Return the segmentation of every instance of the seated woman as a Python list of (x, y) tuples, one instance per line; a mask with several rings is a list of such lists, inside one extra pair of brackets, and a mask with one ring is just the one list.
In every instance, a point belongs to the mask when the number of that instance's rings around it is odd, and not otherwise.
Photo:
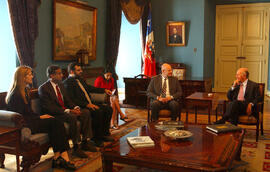
[(32, 80), (33, 76), (31, 67), (26, 66), (21, 66), (16, 69), (11, 86), (6, 97), (6, 101), (8, 110), (16, 112), (21, 114), (25, 121), (26, 126), (31, 129), (33, 134), (38, 133), (48, 133), (49, 138), (54, 152), (54, 157), (52, 163), (52, 168), (64, 168), (70, 170), (75, 170), (76, 168), (74, 164), (70, 162), (70, 160), (67, 151), (69, 147), (68, 139), (65, 131), (64, 124), (56, 119), (52, 116), (47, 114), (41, 115), (34, 113), (31, 108), (31, 102), (29, 99), (29, 89), (26, 87), (30, 84), (32, 84)]
[(112, 129), (116, 129), (118, 128), (116, 124), (114, 124), (115, 119), (119, 112), (120, 114), (120, 119), (124, 121), (125, 122), (127, 122), (128, 117), (126, 117), (124, 113), (121, 110), (119, 104), (118, 96), (114, 95), (115, 90), (114, 85), (114, 80), (112, 77), (112, 72), (107, 69), (105, 69), (103, 75), (96, 78), (94, 85), (95, 87), (104, 88), (109, 90), (112, 91), (112, 96), (110, 96), (110, 100), (111, 106), (113, 110), (111, 121), (111, 127)]

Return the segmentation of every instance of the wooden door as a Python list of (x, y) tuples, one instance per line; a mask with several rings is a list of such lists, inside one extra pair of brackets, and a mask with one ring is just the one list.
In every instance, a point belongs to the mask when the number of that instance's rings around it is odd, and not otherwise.
[[(268, 37), (269, 27), (268, 4), (245, 4), (241, 5), (229, 5), (217, 6), (216, 25), (216, 35), (215, 80), (215, 91), (219, 91), (223, 92), (227, 91), (235, 78), (235, 74), (238, 68), (243, 67), (248, 67), (250, 74), (250, 79), (256, 82), (262, 82), (267, 83), (268, 63), (268, 57), (269, 35)], [(223, 31), (227, 28), (227, 32)]]
[(242, 55), (245, 59), (241, 59), (241, 67), (248, 67), (250, 74), (250, 79), (256, 82), (267, 82), (267, 75), (268, 67), (266, 67), (266, 62), (268, 58), (269, 34), (268, 35), (269, 29), (269, 18), (267, 14), (267, 10), (265, 7), (255, 6), (248, 6), (243, 9), (243, 36), (242, 51)]
[(241, 56), (242, 31), (242, 9), (238, 7), (234, 8), (229, 8), (231, 9), (221, 7), (217, 7), (216, 12), (216, 37), (215, 48), (216, 46), (215, 53), (215, 87), (216, 91), (225, 91), (229, 88), (227, 87), (232, 84), (235, 75), (235, 71), (240, 67), (240, 61), (235, 57)]

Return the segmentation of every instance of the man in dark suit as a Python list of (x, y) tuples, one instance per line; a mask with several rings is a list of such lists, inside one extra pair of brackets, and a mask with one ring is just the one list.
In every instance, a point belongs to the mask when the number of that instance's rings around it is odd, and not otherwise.
[(258, 84), (248, 79), (249, 75), (248, 69), (246, 68), (240, 68), (239, 70), (238, 68), (236, 75), (236, 79), (227, 94), (227, 96), (230, 102), (229, 103), (226, 109), (226, 111), (223, 117), (219, 120), (214, 123), (217, 124), (224, 124), (229, 119), (232, 124), (237, 125), (238, 123), (238, 116), (242, 114), (253, 115), (257, 118), (258, 117), (254, 110), (257, 103), (262, 100), (262, 98), (259, 93), (258, 86)]
[(103, 141), (114, 141), (114, 140), (110, 135), (109, 129), (110, 127), (110, 123), (112, 115), (112, 109), (110, 106), (103, 104), (95, 102), (91, 99), (91, 97), (90, 93), (105, 93), (109, 95), (111, 94), (111, 91), (106, 89), (93, 87), (95, 86), (88, 85), (82, 77), (83, 71), (80, 65), (76, 63), (70, 63), (68, 67), (69, 77), (64, 81), (64, 85), (69, 92), (68, 93), (71, 99), (78, 105), (82, 108), (87, 108), (90, 112), (92, 116), (93, 122), (92, 121), (93, 127), (93, 134), (94, 136), (92, 140), (96, 143), (99, 144), (103, 144)]
[(85, 109), (80, 109), (80, 107), (75, 105), (69, 98), (64, 87), (62, 83), (62, 76), (63, 76), (61, 68), (58, 66), (52, 65), (47, 68), (47, 75), (49, 80), (42, 84), (38, 89), (39, 96), (40, 98), (42, 111), (45, 113), (52, 114), (56, 118), (60, 120), (69, 124), (69, 133), (74, 145), (72, 154), (81, 158), (87, 158), (88, 156), (81, 150), (79, 146), (80, 138), (80, 131), (77, 125), (77, 120), (81, 121), (82, 142), (81, 147), (83, 150), (88, 151), (97, 152), (96, 148), (90, 143), (91, 142), (87, 139), (92, 137), (92, 133), (91, 124), (92, 126), (91, 117), (89, 111)]
[(170, 35), (169, 39), (169, 43), (174, 43), (181, 44), (182, 42), (182, 37), (177, 33), (177, 29), (175, 28), (173, 28), (173, 33), (174, 34)]
[(180, 109), (179, 104), (176, 100), (176, 99), (180, 98), (182, 94), (182, 90), (178, 80), (174, 77), (172, 75), (172, 69), (170, 65), (166, 63), (161, 66), (162, 74), (158, 75), (152, 78), (147, 90), (147, 96), (152, 99), (151, 100), (151, 106), (150, 104), (152, 120), (158, 120), (158, 116), (160, 109), (167, 109), (171, 110), (171, 118), (172, 120), (176, 120), (178, 114)]

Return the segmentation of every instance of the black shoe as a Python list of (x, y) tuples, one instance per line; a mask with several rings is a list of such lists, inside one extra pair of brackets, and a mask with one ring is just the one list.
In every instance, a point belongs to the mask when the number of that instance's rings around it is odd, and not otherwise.
[(95, 146), (98, 147), (104, 147), (104, 144), (102, 140), (98, 139), (92, 139), (92, 141), (93, 141)]
[(85, 151), (96, 152), (97, 152), (97, 150), (95, 146), (93, 146), (95, 145), (90, 143), (90, 142), (85, 142), (81, 143), (81, 149)]
[(64, 160), (60, 155), (57, 159), (52, 161), (52, 168), (63, 168), (68, 170), (72, 170), (72, 171), (76, 170), (76, 169), (75, 165), (70, 162), (68, 162), (65, 160)]
[(104, 142), (111, 142), (116, 141), (110, 136), (103, 136), (102, 139)]
[(226, 121), (223, 119), (221, 119), (219, 120), (213, 123), (216, 124), (225, 124)]
[(124, 122), (128, 122), (128, 117), (124, 116), (126, 117), (121, 118), (123, 117), (120, 117), (120, 121), (121, 120)]
[(81, 158), (88, 158), (88, 157), (81, 149), (77, 148), (75, 149), (73, 149), (72, 154), (74, 156)]

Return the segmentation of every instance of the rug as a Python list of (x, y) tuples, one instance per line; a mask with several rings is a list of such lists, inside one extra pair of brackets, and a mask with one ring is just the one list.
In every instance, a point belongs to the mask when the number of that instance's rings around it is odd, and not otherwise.
[[(229, 170), (232, 172), (265, 172), (270, 171), (270, 131), (264, 130), (264, 135), (259, 137), (259, 141), (257, 143), (256, 141), (256, 130), (254, 129), (247, 129), (244, 138), (242, 149), (241, 157), (241, 161), (234, 161), (233, 164), (233, 169)], [(145, 168), (129, 165), (117, 163), (113, 163), (113, 172), (165, 172), (161, 170), (160, 170)]]

